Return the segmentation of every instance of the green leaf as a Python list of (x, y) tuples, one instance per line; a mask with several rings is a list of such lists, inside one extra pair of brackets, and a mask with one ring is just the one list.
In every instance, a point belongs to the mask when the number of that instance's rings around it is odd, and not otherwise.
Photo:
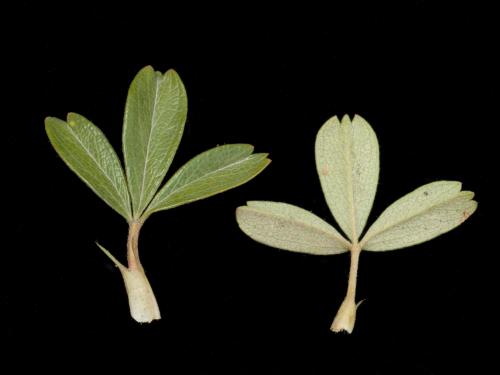
[(180, 78), (175, 71), (169, 70), (163, 75), (149, 66), (142, 69), (137, 75), (130, 86), (125, 111), (123, 134), (123, 148), (128, 184), (132, 200), (133, 214), (136, 219), (140, 216), (157, 191), (172, 161), (181, 139), (187, 112), (187, 99), (185, 89)]
[(322, 188), (328, 205), (337, 222), (346, 235), (353, 241), (357, 241), (365, 225), (373, 203), (377, 187), (379, 171), (379, 149), (376, 135), (368, 123), (361, 116), (355, 115), (352, 122), (346, 114), (340, 124), (336, 116), (327, 121), (318, 132), (316, 143), (316, 162)]
[(102, 199), (110, 206), (129, 221), (131, 216), (130, 200), (124, 173), (117, 155), (103, 133), (87, 119), (75, 113), (70, 113), (67, 117), (67, 122), (50, 116), (45, 119), (45, 128), (50, 141), (56, 151), (68, 166)]
[(461, 191), (461, 183), (453, 181), (437, 181), (423, 186), (404, 196), (388, 207), (368, 230), (361, 244), (363, 249), (375, 251), (382, 251), (398, 249), (424, 242), (451, 230), (465, 221), (477, 209), (477, 202), (472, 200), (474, 193), (467, 191)]
[(253, 178), (269, 164), (270, 160), (266, 158), (267, 154), (252, 154), (253, 146), (245, 144), (233, 144), (213, 148), (195, 157), (178, 170), (153, 199), (144, 216), (149, 216), (152, 212), (168, 209), (217, 194), (242, 184)]
[(350, 243), (330, 225), (312, 213), (299, 207), (284, 203), (263, 201), (249, 201), (246, 206), (238, 207), (236, 213), (237, 221), (242, 231), (253, 239), (266, 245), (285, 250), (318, 255), (328, 255), (337, 254), (347, 251), (350, 247)]

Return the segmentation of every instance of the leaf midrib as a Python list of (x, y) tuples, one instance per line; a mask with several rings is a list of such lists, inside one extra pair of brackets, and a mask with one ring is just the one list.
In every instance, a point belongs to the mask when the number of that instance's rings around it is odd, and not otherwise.
[(353, 148), (352, 141), (353, 125), (350, 123), (349, 128), (347, 146), (347, 157), (346, 161), (348, 165), (348, 182), (350, 210), (351, 211), (352, 241), (356, 243), (358, 242), (357, 230), (356, 225), (356, 211), (354, 203), (353, 173), (354, 175), (352, 158)]
[(149, 130), (147, 147), (146, 152), (142, 174), (142, 178), (140, 194), (139, 199), (137, 203), (138, 207), (137, 206), (138, 211), (142, 206), (142, 202), (144, 194), (145, 179), (148, 162), (149, 154), (151, 139), (152, 139), (151, 135), (156, 127), (158, 122), (159, 121), (154, 121), (155, 117), (156, 110), (158, 102), (159, 85), (164, 78), (160, 79), (155, 75), (155, 97), (151, 115), (151, 126)]

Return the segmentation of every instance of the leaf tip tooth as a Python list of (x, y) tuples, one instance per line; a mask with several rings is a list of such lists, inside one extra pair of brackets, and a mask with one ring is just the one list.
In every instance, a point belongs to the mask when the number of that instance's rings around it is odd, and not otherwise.
[(342, 124), (346, 124), (347, 125), (351, 123), (351, 120), (348, 114), (344, 114), (341, 121)]
[(180, 77), (176, 70), (172, 68), (170, 68), (165, 72), (164, 77), (166, 77), (171, 76), (177, 78), (175, 79), (180, 79)]
[(46, 127), (48, 126), (50, 122), (54, 120), (54, 117), (50, 116), (46, 116), (44, 119), (44, 123)]
[(269, 158), (268, 157), (269, 154), (267, 153), (255, 153), (257, 154), (253, 154), (252, 156), (261, 158), (260, 159), (260, 163), (261, 161), (264, 165), (264, 167), (265, 167), (271, 163), (271, 159)]
[(337, 115), (335, 115), (331, 117), (321, 126), (316, 136), (316, 142), (320, 142), (324, 132), (332, 131), (335, 128), (340, 125), (339, 119), (338, 119)]
[(449, 188), (454, 191), (459, 192), (460, 192), (462, 188), (462, 184), (460, 181), (450, 180), (440, 180), (432, 183), (429, 184), (431, 184), (435, 183), (436, 184), (441, 184), (441, 186)]
[(76, 125), (77, 123), (77, 119), (83, 117), (79, 115), (78, 114), (73, 112), (69, 112), (66, 117), (66, 121), (68, 124), (68, 125), (72, 127)]
[(355, 124), (361, 125), (367, 127), (368, 127), (373, 130), (367, 120), (360, 115), (355, 113), (352, 119), (352, 123)]
[(134, 79), (134, 82), (139, 77), (145, 74), (149, 74), (153, 73), (154, 75), (155, 71), (152, 65), (147, 65), (145, 66), (139, 70), (139, 71), (136, 75)]
[(469, 198), (471, 201), (474, 198), (475, 194), (474, 192), (470, 191), (463, 191), (464, 195), (465, 193), (468, 199)]
[(259, 208), (255, 206), (258, 206), (261, 201), (251, 200), (249, 201), (247, 201), (245, 206), (240, 206), (243, 210), (249, 208)]
[(241, 143), (240, 145), (247, 148), (248, 155), (251, 155), (254, 151), (255, 147), (253, 145), (244, 143)]
[(338, 116), (336, 115), (332, 116), (334, 117), (329, 118), (329, 121), (328, 119), (327, 124), (330, 124), (334, 126), (340, 124), (340, 121)]
[(472, 206), (471, 210), (471, 214), (474, 213), (478, 206), (478, 202), (475, 200), (471, 200)]
[(236, 222), (237, 220), (239, 227), (241, 223), (241, 216), (244, 210), (247, 206), (240, 206), (235, 209)]
[(471, 216), (477, 209), (478, 207), (478, 202), (474, 200), (472, 200), (473, 204), (472, 202), (472, 207), (470, 213)]
[(44, 123), (46, 132), (50, 133), (62, 124), (66, 124), (65, 121), (62, 120), (56, 117), (51, 116), (47, 116), (46, 118), (45, 116)]

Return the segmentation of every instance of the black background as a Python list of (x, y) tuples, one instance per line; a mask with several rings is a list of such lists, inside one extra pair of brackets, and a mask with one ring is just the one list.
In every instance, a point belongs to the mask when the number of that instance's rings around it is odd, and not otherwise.
[[(9, 50), (5, 78), (10, 85), (6, 111), (10, 114), (6, 166), (12, 184), (8, 184), (9, 207), (4, 260), (1, 335), (12, 351), (43, 355), (36, 365), (64, 369), (63, 359), (71, 359), (72, 366), (83, 366), (105, 359), (101, 366), (154, 366), (163, 372), (177, 374), (328, 374), (352, 372), (370, 374), (444, 374), (467, 368), (486, 368), (490, 353), (484, 340), (493, 336), (491, 303), (494, 274), (490, 272), (495, 245), (488, 240), (488, 188), (492, 183), (495, 120), (493, 113), (493, 52), (496, 47), (488, 9), (459, 3), (437, 5), (430, 1), (411, 1), (401, 5), (334, 7), (312, 11), (299, 6), (274, 10), (235, 5), (178, 8), (165, 2), (162, 7), (140, 4), (107, 10), (95, 5), (34, 7), (23, 2), (12, 15), (15, 21), (5, 37)], [(44, 134), (43, 119), (48, 115), (64, 118), (69, 111), (83, 114), (103, 130), (115, 148), (121, 150), (121, 124), (128, 85), (140, 68), (151, 64), (158, 70), (176, 69), (186, 85), (190, 109), (184, 135), (169, 174), (198, 153), (219, 144), (241, 142), (254, 144), (257, 152), (269, 152), (273, 163), (256, 179), (227, 193), (154, 215), (146, 222), (140, 237), (141, 258), (157, 296), (164, 319), (146, 326), (131, 321), (120, 274), (93, 243), (97, 240), (124, 261), (127, 226), (123, 219), (97, 198), (58, 158)], [(465, 189), (476, 191), (479, 209), (464, 226), (430, 242), (396, 252), (362, 253), (357, 296), (362, 303), (353, 335), (332, 334), (328, 328), (345, 293), (349, 260), (348, 254), (329, 257), (306, 256), (268, 248), (249, 239), (237, 227), (233, 211), (247, 200), (278, 200), (298, 205), (333, 223), (322, 194), (314, 163), (314, 142), (317, 131), (330, 116), (360, 113), (371, 123), (380, 141), (381, 167), (379, 187), (369, 224), (391, 202), (422, 184), (439, 179), (462, 180)]]

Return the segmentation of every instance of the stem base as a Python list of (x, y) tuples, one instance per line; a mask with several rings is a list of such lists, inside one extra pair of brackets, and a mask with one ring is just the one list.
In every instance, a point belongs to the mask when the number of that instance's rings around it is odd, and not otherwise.
[(353, 298), (346, 298), (341, 305), (337, 313), (331, 326), (330, 330), (334, 332), (338, 332), (345, 331), (350, 334), (353, 330), (355, 324), (356, 314), (356, 305)]
[(345, 331), (349, 333), (352, 333), (355, 323), (357, 306), (355, 302), (356, 288), (359, 259), (361, 249), (356, 242), (351, 249), (351, 260), (347, 292), (346, 296), (339, 309), (330, 328), (334, 332), (338, 332)]
[(140, 323), (150, 323), (151, 321), (161, 319), (160, 311), (154, 294), (149, 282), (144, 272), (139, 269), (133, 269), (122, 267), (120, 270), (124, 280), (129, 302), (130, 312), (133, 319)]

